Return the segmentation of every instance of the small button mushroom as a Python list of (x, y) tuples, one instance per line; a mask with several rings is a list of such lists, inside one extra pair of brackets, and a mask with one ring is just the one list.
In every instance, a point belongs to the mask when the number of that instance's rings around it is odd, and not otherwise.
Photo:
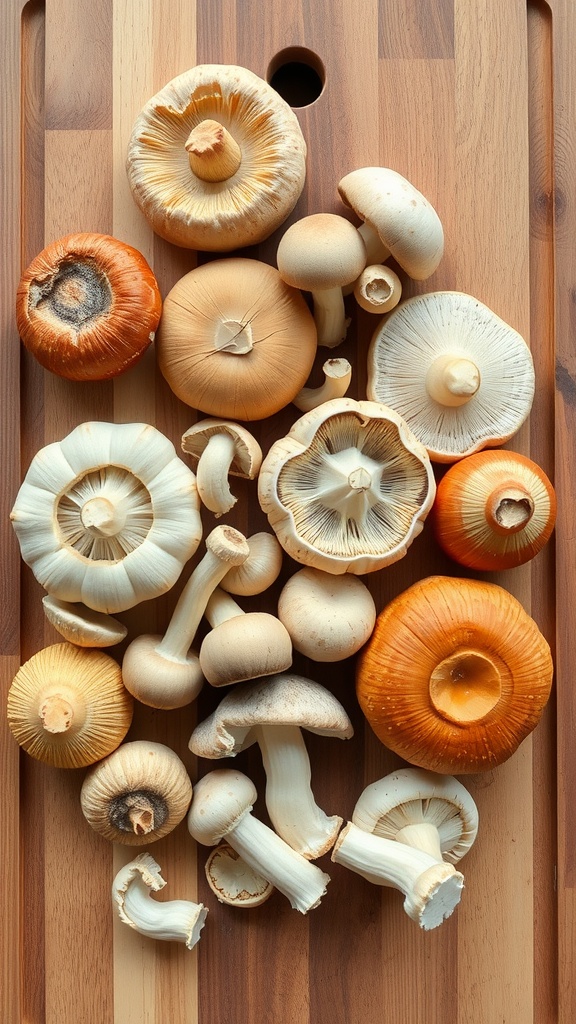
[(7, 708), (8, 723), (15, 739), (29, 755), (50, 765), (61, 768), (79, 768), (92, 764), (109, 754), (122, 742), (132, 722), (133, 699), (123, 684), (120, 668), (113, 658), (101, 651), (84, 649), (68, 643), (59, 643), (42, 649), (22, 665), (13, 680), (8, 693)]
[(345, 710), (333, 694), (315, 681), (293, 674), (280, 674), (259, 682), (242, 684), (228, 693), (209, 717), (195, 727), (188, 747), (198, 756), (211, 759), (233, 756), (257, 742), (260, 747), (266, 774), (266, 805), (271, 822), (278, 833), (289, 845), (307, 859), (315, 859), (331, 848), (343, 820), (337, 815), (329, 816), (317, 805), (311, 787), (311, 770), (310, 761), (301, 730), (305, 728), (318, 735), (347, 739), (353, 735), (353, 728)]
[(166, 885), (159, 865), (149, 853), (142, 853), (122, 867), (115, 875), (112, 886), (112, 902), (114, 910), (121, 921), (140, 934), (157, 940), (182, 942), (191, 950), (198, 942), (208, 911), (202, 904), (187, 900), (169, 900), (157, 901), (152, 898), (152, 893), (159, 891)]
[(127, 636), (127, 627), (117, 619), (104, 613), (94, 611), (80, 602), (75, 603), (65, 602), (47, 594), (42, 600), (43, 608), (47, 619), (66, 640), (81, 647), (95, 647), (102, 648), (116, 645)]
[(275, 534), (263, 531), (248, 537), (249, 556), (241, 565), (232, 567), (226, 574), (220, 584), (220, 588), (228, 593), (240, 596), (253, 596), (263, 593), (278, 579), (282, 566), (283, 552)]
[(212, 891), (219, 901), (231, 906), (250, 908), (261, 906), (274, 893), (274, 886), (265, 878), (248, 865), (232, 846), (226, 842), (221, 842), (209, 855), (205, 864), (206, 879)]
[(303, 388), (293, 400), (294, 405), (303, 412), (309, 411), (332, 399), (343, 397), (347, 392), (351, 382), (352, 370), (349, 361), (343, 358), (332, 358), (325, 361), (322, 368), (324, 375), (324, 383), (317, 388), (307, 387)]
[(141, 702), (156, 708), (171, 709), (186, 706), (198, 695), (204, 680), (198, 656), (190, 649), (210, 596), (216, 586), (231, 566), (241, 564), (248, 556), (249, 550), (246, 538), (231, 526), (222, 525), (215, 528), (206, 538), (204, 555), (191, 574), (181, 593), (164, 635), (142, 634), (131, 642), (125, 652), (122, 664), (122, 672), (125, 686)]
[(399, 303), (402, 293), (402, 285), (399, 277), (391, 268), (384, 265), (376, 265), (372, 264), (364, 269), (354, 285), (354, 296), (359, 306), (367, 312), (381, 315), (390, 311)]
[(229, 594), (217, 587), (213, 592), (206, 606), (205, 615), (212, 628), (202, 641), (199, 653), (199, 663), (204, 676), (211, 685), (217, 687), (230, 685), (284, 671), (291, 666), (293, 654), (291, 640), (286, 628), (275, 615), (265, 612), (244, 612)]
[(316, 662), (338, 662), (355, 654), (370, 636), (376, 620), (376, 607), (371, 593), (359, 577), (346, 573), (339, 576), (308, 566), (292, 575), (282, 589), (278, 602), (278, 616), (288, 630), (295, 650)]
[(163, 744), (142, 739), (123, 743), (111, 754), (89, 769), (82, 786), (80, 797), (81, 809), (89, 825), (107, 840), (127, 845), (141, 845), (155, 841), (170, 833), (185, 818), (192, 796), (192, 785), (184, 763), (172, 749)]
[(367, 393), (369, 398), (395, 409), (436, 462), (451, 463), (482, 449), (501, 445), (516, 433), (531, 411), (535, 386), (534, 366), (529, 347), (520, 334), (474, 297), (454, 290), (420, 294), (402, 302), (377, 327), (369, 347)]
[(331, 877), (296, 852), (278, 835), (251, 813), (257, 794), (255, 786), (246, 775), (232, 769), (217, 769), (204, 776), (196, 785), (187, 821), (190, 833), (197, 842), (207, 846), (214, 846), (224, 838), (249, 867), (265, 878), (288, 899), (293, 908), (304, 914), (319, 905)]
[(198, 422), (189, 428), (182, 437), (181, 444), (182, 450), (192, 457), (200, 499), (207, 508), (219, 517), (231, 510), (238, 500), (231, 492), (228, 479), (229, 474), (251, 480), (258, 474), (262, 459), (262, 451), (259, 444), (246, 428), (229, 421), (206, 419)]
[(341, 179), (338, 185), (338, 191), (344, 203), (353, 209), (364, 223), (358, 229), (367, 250), (367, 265), (381, 263), (391, 255), (408, 275), (415, 280), (425, 280), (437, 269), (444, 251), (444, 234), (440, 218), (431, 204), (414, 185), (396, 171), (382, 167), (363, 167), (350, 172)]
[(345, 339), (347, 328), (344, 301), (342, 290), (344, 286), (355, 281), (365, 266), (366, 254), (364, 245), (357, 231), (348, 220), (335, 214), (319, 213), (307, 216), (293, 223), (282, 236), (277, 251), (277, 265), (281, 276), (286, 283), (296, 288), (312, 293), (319, 345), (334, 348)]

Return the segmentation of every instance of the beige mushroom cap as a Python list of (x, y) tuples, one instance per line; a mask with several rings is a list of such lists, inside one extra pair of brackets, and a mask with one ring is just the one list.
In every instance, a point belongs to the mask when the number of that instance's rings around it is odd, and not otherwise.
[(363, 221), (376, 232), (384, 246), (408, 275), (415, 280), (425, 280), (435, 271), (442, 257), (444, 248), (444, 233), (440, 218), (431, 204), (409, 181), (396, 171), (382, 167), (365, 167), (354, 170), (343, 177), (338, 185), (338, 191), (343, 201), (356, 212)]
[(193, 464), (197, 466), (211, 438), (223, 434), (229, 437), (233, 443), (232, 456), (228, 472), (232, 475), (248, 479), (254, 479), (258, 472), (262, 461), (262, 451), (257, 441), (247, 429), (239, 424), (226, 420), (211, 418), (201, 420), (194, 424), (183, 434), (181, 442), (182, 450), (192, 457)]
[(336, 575), (308, 566), (293, 574), (283, 587), (278, 600), (278, 617), (287, 629), (295, 650), (316, 662), (337, 662), (353, 655), (366, 642), (374, 627), (376, 616), (376, 606), (370, 591), (360, 578), (349, 574)]
[(366, 256), (364, 245), (357, 231), (346, 218), (331, 213), (316, 213), (294, 222), (286, 231), (279, 242), (277, 253), (277, 266), (284, 281), (293, 286), (313, 293), (324, 289), (341, 288), (355, 280), (364, 268)]
[(62, 601), (49, 594), (44, 596), (42, 602), (46, 618), (66, 640), (81, 647), (100, 648), (112, 646), (122, 641), (127, 636), (127, 627), (117, 619), (105, 613), (95, 611), (79, 602), (74, 603)]
[[(306, 146), (296, 114), (274, 89), (248, 69), (232, 65), (206, 64), (197, 66), (174, 78), (146, 103), (134, 124), (127, 149), (127, 176), (135, 200), (157, 234), (178, 246), (209, 251), (226, 251), (256, 244), (269, 236), (291, 213), (303, 188), (306, 170)], [(221, 180), (205, 180), (188, 152), (190, 134), (204, 131), (205, 138), (197, 140), (201, 158), (214, 148), (219, 156), (224, 135), (235, 155)], [(212, 141), (210, 129), (216, 129), (217, 136)]]

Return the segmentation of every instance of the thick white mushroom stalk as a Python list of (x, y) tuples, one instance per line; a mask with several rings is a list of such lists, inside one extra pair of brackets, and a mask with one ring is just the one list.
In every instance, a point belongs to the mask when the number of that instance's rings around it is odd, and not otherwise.
[(150, 854), (143, 853), (119, 870), (114, 879), (112, 887), (113, 906), (120, 920), (140, 934), (157, 940), (182, 942), (191, 950), (198, 941), (208, 912), (204, 905), (187, 900), (155, 901), (151, 894), (162, 889), (167, 884), (161, 875), (159, 866)]

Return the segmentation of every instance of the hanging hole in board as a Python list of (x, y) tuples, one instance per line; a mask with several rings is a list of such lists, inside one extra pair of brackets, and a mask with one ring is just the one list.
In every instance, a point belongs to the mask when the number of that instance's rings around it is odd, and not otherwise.
[(323, 91), (325, 83), (325, 68), (319, 57), (312, 51), (304, 47), (294, 46), (282, 50), (272, 58), (269, 64), (266, 77), (267, 82), (291, 107), (298, 108), (309, 106), (317, 100)]

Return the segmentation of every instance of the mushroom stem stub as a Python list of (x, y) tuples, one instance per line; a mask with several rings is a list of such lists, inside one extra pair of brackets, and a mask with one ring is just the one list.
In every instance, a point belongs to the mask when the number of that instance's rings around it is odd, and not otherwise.
[(436, 357), (429, 369), (426, 378), (426, 386), (429, 396), (440, 404), (449, 407), (456, 407), (466, 404), (476, 393), (480, 386), (480, 373), (475, 363), (471, 360), (450, 355)]
[(112, 826), (124, 832), (130, 832), (138, 836), (147, 835), (162, 826), (167, 816), (167, 807), (166, 802), (160, 794), (149, 791), (135, 791), (116, 797), (110, 802), (109, 817)]
[(95, 536), (112, 537), (122, 530), (125, 520), (109, 499), (100, 496), (87, 500), (81, 508), (80, 515), (82, 525)]
[(534, 514), (535, 504), (533, 498), (527, 490), (517, 486), (511, 485), (498, 488), (490, 494), (486, 502), (486, 519), (493, 530), (500, 534), (513, 534), (525, 528)]
[(62, 733), (67, 731), (71, 728), (74, 718), (74, 710), (73, 705), (66, 697), (61, 694), (52, 694), (46, 698), (40, 709), (39, 714), (44, 730), (49, 733), (54, 734)]
[(322, 369), (325, 377), (323, 384), (316, 388), (308, 387), (303, 387), (293, 400), (293, 404), (302, 412), (306, 412), (321, 405), (323, 402), (342, 397), (346, 394), (350, 385), (352, 373), (352, 369), (348, 360), (344, 358), (330, 358), (324, 362)]
[(218, 182), (227, 180), (233, 176), (239, 168), (242, 160), (241, 149), (229, 131), (218, 121), (211, 119), (206, 119), (201, 122), (191, 131), (185, 144), (185, 148), (188, 153), (191, 171), (199, 178), (207, 182)]

